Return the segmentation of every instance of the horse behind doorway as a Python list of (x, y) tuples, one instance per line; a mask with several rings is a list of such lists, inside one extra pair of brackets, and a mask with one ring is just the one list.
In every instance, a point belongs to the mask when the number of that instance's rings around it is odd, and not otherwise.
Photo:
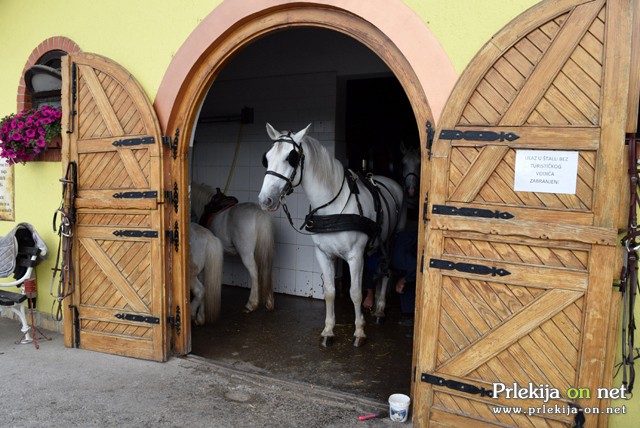
[[(388, 254), (388, 244), (391, 237), (404, 227), (405, 218), (403, 189), (399, 184), (389, 178), (381, 176), (362, 177), (348, 170), (315, 139), (307, 135), (310, 125), (297, 133), (277, 131), (267, 123), (267, 133), (274, 142), (263, 158), (263, 164), (267, 169), (259, 196), (260, 207), (268, 211), (276, 211), (282, 202), (286, 209), (285, 198), (296, 186), (301, 186), (310, 202), (312, 208), (304, 221), (304, 230), (310, 233), (316, 247), (315, 254), (322, 271), (324, 294), (326, 306), (325, 327), (321, 334), (323, 347), (330, 344), (334, 338), (335, 316), (335, 259), (340, 258), (348, 262), (351, 280), (350, 293), (355, 312), (354, 346), (362, 346), (366, 340), (364, 329), (365, 322), (361, 307), (362, 299), (362, 280), (365, 252), (377, 247)], [(380, 293), (380, 299), (384, 301), (385, 293)], [(384, 284), (385, 289), (389, 277), (385, 277)]]
[[(195, 223), (191, 223), (189, 233), (190, 255), (190, 277), (191, 305), (190, 312), (191, 318), (196, 325), (203, 325), (205, 321), (211, 323), (217, 321), (220, 315), (221, 305), (221, 287), (223, 256), (223, 249), (221, 241), (205, 228)], [(201, 275), (203, 277), (204, 285), (200, 280)]]
[[(209, 229), (222, 243), (225, 253), (236, 255), (240, 257), (250, 276), (250, 295), (245, 307), (245, 312), (251, 312), (257, 309), (260, 304), (264, 304), (267, 310), (272, 310), (274, 306), (272, 270), (275, 243), (274, 238), (274, 228), (271, 216), (263, 211), (257, 204), (249, 202), (235, 204), (216, 213), (207, 225), (201, 224)], [(191, 207), (197, 218), (201, 219), (207, 205), (217, 193), (212, 187), (201, 183), (191, 183)]]

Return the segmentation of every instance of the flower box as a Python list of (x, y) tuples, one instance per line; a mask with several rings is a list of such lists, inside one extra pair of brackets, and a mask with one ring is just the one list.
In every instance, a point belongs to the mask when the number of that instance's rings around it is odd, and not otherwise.
[(45, 105), (37, 109), (26, 110), (20, 113), (7, 115), (0, 122), (0, 157), (6, 158), (9, 165), (20, 163), (24, 164), (37, 158), (50, 147), (61, 147), (60, 137), (61, 129), (61, 108)]

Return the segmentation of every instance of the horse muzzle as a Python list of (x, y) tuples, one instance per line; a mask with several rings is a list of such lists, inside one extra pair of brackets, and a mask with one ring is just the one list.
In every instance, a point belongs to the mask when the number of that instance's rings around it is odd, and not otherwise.
[(270, 197), (259, 197), (259, 204), (262, 210), (272, 212), (276, 211), (279, 207), (280, 203), (279, 199), (274, 199)]

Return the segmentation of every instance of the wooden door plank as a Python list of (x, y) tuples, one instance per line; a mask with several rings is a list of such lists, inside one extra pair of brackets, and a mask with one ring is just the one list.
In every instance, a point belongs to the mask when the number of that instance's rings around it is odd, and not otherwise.
[[(613, 269), (617, 265), (616, 261), (617, 249), (609, 247), (595, 246), (592, 251), (590, 264), (594, 267), (590, 271), (590, 286), (588, 292), (587, 306), (585, 310), (585, 320), (583, 328), (584, 341), (581, 359), (581, 363), (577, 385), (589, 388), (594, 391), (602, 387), (607, 347), (606, 333), (608, 332), (609, 314), (612, 301), (612, 286), (603, 287), (602, 284), (610, 281), (614, 274)], [(579, 400), (581, 406), (598, 407), (598, 400), (594, 393), (590, 399)]]
[(109, 100), (104, 91), (104, 89), (98, 79), (93, 68), (85, 65), (79, 65), (83, 77), (87, 83), (87, 84), (103, 118), (108, 127), (110, 134), (116, 136), (124, 135), (125, 133), (117, 117)]
[(451, 200), (469, 202), (473, 200), (487, 180), (509, 149), (508, 147), (494, 146), (484, 147), (453, 193), (449, 198)]
[(533, 109), (539, 102), (549, 86), (569, 57), (588, 28), (588, 24), (593, 21), (604, 5), (604, 0), (599, 0), (576, 7), (569, 17), (557, 36), (520, 91), (498, 124), (503, 126), (523, 124)]
[(628, 99), (630, 69), (631, 15), (630, 4), (628, 0), (609, 0), (610, 4), (607, 15), (606, 56), (603, 87), (602, 113), (601, 121), (602, 125), (602, 148), (598, 152), (598, 180), (596, 184), (597, 189), (593, 211), (595, 215), (594, 225), (613, 228), (617, 228), (619, 203), (622, 193), (628, 191), (622, 184), (624, 175), (620, 169), (624, 162), (625, 155), (624, 144), (626, 120), (625, 115), (627, 108), (626, 102), (619, 102)]
[(495, 329), (481, 340), (470, 346), (438, 368), (439, 372), (463, 376), (487, 361), (538, 326), (544, 320), (549, 318), (580, 297), (582, 293), (578, 292), (553, 289), (545, 293), (521, 311)]
[(149, 313), (149, 309), (147, 305), (133, 289), (127, 279), (123, 276), (121, 272), (93, 239), (83, 238), (79, 241), (87, 250), (92, 257), (105, 274), (110, 280), (116, 288), (126, 300), (133, 310), (138, 312)]
[(141, 168), (139, 163), (131, 149), (120, 149), (118, 152), (124, 166), (135, 187), (141, 189), (145, 189), (149, 188), (149, 183), (144, 172)]
[(513, 236), (522, 236), (542, 239), (563, 240), (614, 246), (618, 245), (617, 238), (617, 230), (595, 227), (587, 227), (568, 224), (553, 224), (553, 211), (544, 211), (549, 213), (547, 217), (550, 223), (541, 228), (539, 223), (526, 221), (511, 223), (499, 220), (481, 219), (452, 219), (448, 216), (440, 215), (432, 215), (431, 222), (431, 227), (435, 229), (469, 232), (477, 232), (496, 235)]

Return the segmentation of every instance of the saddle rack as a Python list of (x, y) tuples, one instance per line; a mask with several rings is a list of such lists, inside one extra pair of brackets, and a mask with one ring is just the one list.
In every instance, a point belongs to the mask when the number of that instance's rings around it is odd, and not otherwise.
[(34, 267), (46, 258), (48, 249), (45, 243), (32, 226), (27, 223), (20, 223), (5, 236), (0, 239), (0, 278), (6, 278), (13, 274), (14, 281), (0, 282), (0, 312), (11, 311), (18, 317), (21, 323), (22, 338), (16, 343), (30, 343), (34, 341), (31, 333), (33, 329), (27, 322), (24, 302), (28, 300), (29, 309), (35, 305), (34, 295), (35, 290), (25, 290), (25, 283), (35, 277)]

